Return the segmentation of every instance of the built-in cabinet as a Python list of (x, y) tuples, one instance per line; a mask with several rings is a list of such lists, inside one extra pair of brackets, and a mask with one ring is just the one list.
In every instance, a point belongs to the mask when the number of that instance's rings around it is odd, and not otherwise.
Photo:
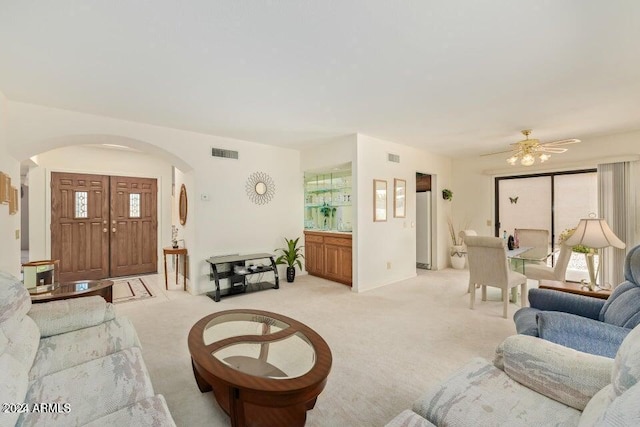
[(314, 231), (306, 231), (305, 233), (305, 268), (309, 274), (321, 277), (351, 286), (352, 284), (352, 236), (348, 233), (337, 233)]

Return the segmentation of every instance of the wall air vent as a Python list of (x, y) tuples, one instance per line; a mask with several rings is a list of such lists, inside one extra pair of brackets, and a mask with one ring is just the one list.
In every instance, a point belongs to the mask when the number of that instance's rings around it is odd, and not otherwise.
[(400, 163), (400, 156), (396, 154), (388, 153), (388, 161), (391, 162)]
[(213, 157), (217, 157), (233, 159), (238, 159), (238, 151), (216, 148), (212, 148), (212, 155)]

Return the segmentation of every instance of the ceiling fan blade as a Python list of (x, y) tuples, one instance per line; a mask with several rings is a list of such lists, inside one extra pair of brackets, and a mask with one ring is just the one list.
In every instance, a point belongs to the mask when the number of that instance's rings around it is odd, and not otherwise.
[(494, 152), (482, 154), (479, 156), (488, 156), (500, 154), (511, 153), (513, 152), (514, 153), (518, 151), (514, 149), (510, 149), (508, 150)]
[(577, 143), (582, 142), (578, 139), (564, 139), (566, 140), (561, 140), (543, 143), (539, 145), (546, 146), (552, 146), (565, 145)]
[(553, 147), (543, 146), (539, 146), (537, 150), (539, 152), (545, 152), (549, 153), (558, 154), (564, 153), (569, 150), (566, 148)]

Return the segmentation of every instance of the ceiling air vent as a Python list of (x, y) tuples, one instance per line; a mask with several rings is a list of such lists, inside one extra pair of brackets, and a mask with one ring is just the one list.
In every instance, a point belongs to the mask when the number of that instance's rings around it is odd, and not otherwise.
[(216, 148), (212, 148), (212, 155), (213, 157), (217, 157), (233, 159), (238, 159), (238, 151)]
[(400, 156), (396, 154), (388, 153), (388, 161), (391, 162), (400, 163)]

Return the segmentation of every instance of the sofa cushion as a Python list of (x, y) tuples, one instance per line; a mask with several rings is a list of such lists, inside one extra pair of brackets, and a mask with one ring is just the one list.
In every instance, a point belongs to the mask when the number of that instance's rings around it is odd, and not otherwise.
[(135, 347), (39, 378), (31, 383), (25, 400), (31, 407), (37, 403), (57, 403), (61, 405), (60, 411), (46, 412), (31, 412), (20, 415), (19, 424), (23, 426), (71, 426), (84, 424), (131, 405), (138, 401), (154, 395), (150, 379), (139, 348)]
[(494, 364), (519, 383), (543, 395), (577, 409), (581, 411), (595, 394), (610, 383), (613, 361), (609, 358), (581, 352), (550, 342), (524, 335), (515, 335), (504, 340), (497, 349)]
[(7, 273), (0, 271), (0, 324), (12, 318), (21, 318), (31, 309), (31, 299), (29, 294), (23, 283), (13, 276)]
[(640, 384), (636, 384), (615, 399), (604, 412), (604, 414), (596, 421), (595, 426), (608, 427), (636, 427), (640, 425), (640, 405), (637, 403), (640, 402)]
[(594, 426), (604, 413), (611, 403), (613, 398), (615, 395), (612, 390), (612, 385), (609, 384), (594, 395), (592, 399), (588, 403), (583, 411), (579, 422), (578, 427), (589, 427)]
[(54, 301), (43, 304), (34, 304), (28, 314), (37, 324), (40, 329), (42, 338), (52, 336), (83, 328), (94, 326), (109, 320), (115, 318), (115, 312), (112, 304), (106, 303), (102, 297), (98, 296), (93, 296), (66, 300)]
[(120, 426), (153, 427), (175, 427), (175, 423), (170, 414), (164, 398), (161, 394), (139, 401), (134, 404), (98, 419), (88, 423), (83, 427)]
[(549, 421), (549, 414), (554, 414), (554, 425), (576, 425), (581, 414), (577, 410), (545, 397), (538, 393), (523, 386), (484, 359), (475, 358), (439, 386), (434, 388), (414, 404), (413, 410), (424, 417), (435, 425), (458, 426), (534, 426), (546, 425)]
[(435, 427), (432, 423), (416, 413), (410, 410), (404, 410), (388, 423), (385, 427)]
[(99, 325), (45, 338), (41, 340), (34, 362), (28, 375), (31, 381), (49, 374), (124, 350), (131, 347), (141, 347), (134, 328), (129, 319), (123, 317), (111, 320)]
[(640, 378), (640, 327), (636, 327), (630, 332), (622, 343), (615, 358), (614, 366), (612, 372), (611, 381), (615, 395), (619, 396), (637, 383)]
[(640, 287), (636, 284), (632, 282), (626, 281), (617, 286), (602, 308), (599, 318), (602, 321), (611, 324), (632, 329), (640, 323)]
[[(17, 403), (24, 402), (28, 387), (28, 375), (21, 362), (9, 353), (2, 353), (0, 356), (0, 372), (2, 372), (2, 381), (0, 384), (0, 403)], [(0, 411), (0, 426), (14, 426), (19, 416), (19, 412), (15, 411)]]

